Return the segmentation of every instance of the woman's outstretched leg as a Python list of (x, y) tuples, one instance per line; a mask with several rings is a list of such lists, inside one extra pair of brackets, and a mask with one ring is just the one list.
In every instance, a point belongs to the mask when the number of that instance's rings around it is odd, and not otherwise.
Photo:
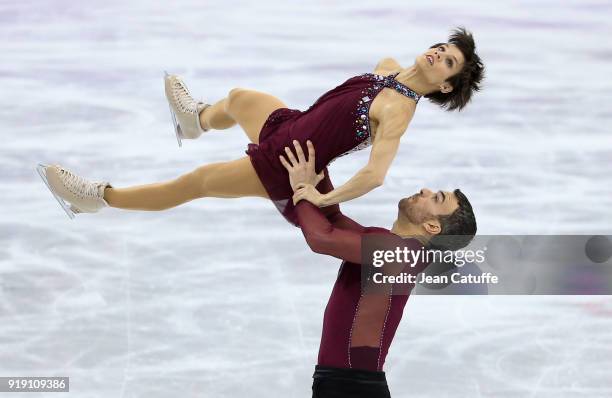
[(190, 172), (168, 181), (122, 188), (117, 188), (106, 182), (93, 182), (80, 176), (65, 168), (57, 165), (52, 166), (40, 164), (37, 169), (48, 187), (70, 217), (77, 213), (94, 213), (106, 206), (132, 210), (142, 210), (157, 211), (167, 209), (198, 198), (211, 197), (223, 198), (254, 197), (268, 198), (268, 196), (247, 156), (237, 160), (210, 164), (201, 166)]
[(168, 181), (122, 188), (106, 187), (104, 194), (104, 198), (111, 207), (133, 210), (141, 210), (156, 211), (168, 209), (198, 198), (210, 197), (223, 198), (256, 197), (268, 198), (268, 196), (255, 171), (248, 156), (234, 161), (214, 163), (201, 166), (190, 172)]

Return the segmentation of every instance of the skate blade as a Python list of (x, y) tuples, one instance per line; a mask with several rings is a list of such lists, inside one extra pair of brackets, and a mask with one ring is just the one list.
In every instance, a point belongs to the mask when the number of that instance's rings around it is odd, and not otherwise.
[[(177, 141), (179, 147), (182, 147), (182, 143), (181, 136), (182, 138), (182, 133), (180, 129), (180, 126), (177, 121), (174, 112), (169, 104), (169, 108), (176, 137)], [(168, 72), (164, 70), (164, 79), (165, 79), (169, 76)]]
[(169, 104), (169, 108), (176, 137), (178, 144), (179, 147), (182, 147), (182, 139), (181, 141), (182, 133), (180, 127), (176, 119), (176, 117), (170, 105)]
[(47, 179), (46, 174), (45, 168), (50, 166), (46, 164), (39, 163), (36, 168), (39, 175), (49, 190), (60, 205), (66, 213), (70, 219), (74, 219), (76, 213), (72, 209), (72, 205), (69, 206), (65, 201), (54, 192)]

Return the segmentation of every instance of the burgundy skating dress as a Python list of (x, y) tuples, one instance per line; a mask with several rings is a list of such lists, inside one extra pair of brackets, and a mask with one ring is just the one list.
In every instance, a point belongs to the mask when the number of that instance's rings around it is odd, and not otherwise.
[(280, 108), (271, 113), (261, 129), (259, 140), (259, 144), (249, 144), (246, 151), (256, 171), (270, 198), (288, 221), (297, 226), (297, 219), (291, 198), (293, 194), (286, 170), (279, 161), (279, 156), (283, 154), (286, 146), (293, 148), (292, 140), (298, 140), (306, 151), (305, 141), (311, 140), (316, 150), (316, 159), (315, 168), (318, 173), (336, 158), (371, 145), (371, 136), (369, 120), (369, 108), (376, 95), (387, 86), (418, 102), (420, 96), (406, 86), (394, 79), (398, 73), (387, 76), (367, 73), (350, 78), (345, 82), (324, 94), (306, 111), (287, 108)]

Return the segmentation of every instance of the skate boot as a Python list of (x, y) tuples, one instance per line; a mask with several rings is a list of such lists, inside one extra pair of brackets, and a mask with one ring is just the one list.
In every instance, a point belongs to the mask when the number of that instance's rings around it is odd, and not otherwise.
[(40, 176), (60, 205), (72, 220), (77, 213), (93, 213), (108, 205), (104, 198), (104, 188), (113, 186), (107, 182), (92, 182), (82, 177), (78, 176), (67, 169), (58, 165), (38, 164), (37, 169)]
[(200, 124), (199, 113), (211, 105), (194, 100), (182, 79), (176, 75), (171, 75), (165, 72), (165, 93), (168, 101), (178, 143), (179, 147), (182, 146), (182, 139), (193, 139), (197, 138), (204, 132), (208, 131), (208, 129), (203, 129)]

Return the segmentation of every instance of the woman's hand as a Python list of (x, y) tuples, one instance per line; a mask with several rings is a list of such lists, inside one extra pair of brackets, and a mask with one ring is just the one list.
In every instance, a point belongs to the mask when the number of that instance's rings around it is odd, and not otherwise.
[(306, 160), (300, 143), (296, 140), (293, 140), (295, 151), (297, 155), (297, 160), (289, 147), (285, 147), (286, 159), (283, 155), (279, 156), (281, 164), (288, 170), (290, 184), (294, 192), (296, 191), (299, 184), (309, 184), (315, 186), (324, 178), (324, 172), (317, 174), (315, 170), (315, 148), (310, 140), (307, 141), (308, 155), (308, 159)]
[(295, 206), (300, 200), (306, 200), (310, 202), (318, 207), (324, 207), (324, 197), (314, 186), (310, 184), (300, 183), (296, 187), (293, 197), (293, 202)]

